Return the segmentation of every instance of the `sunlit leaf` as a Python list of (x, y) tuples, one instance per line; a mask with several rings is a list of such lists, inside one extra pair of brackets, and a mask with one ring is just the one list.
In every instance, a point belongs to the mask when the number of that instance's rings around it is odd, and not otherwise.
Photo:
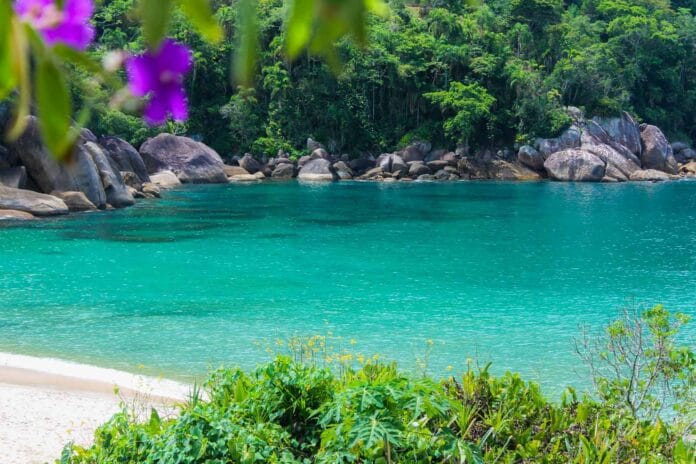
[(196, 28), (201, 35), (207, 40), (213, 42), (217, 42), (221, 40), (223, 36), (221, 26), (214, 16), (210, 4), (208, 0), (179, 0), (180, 5), (182, 10), (189, 20)]
[(63, 77), (62, 72), (52, 56), (47, 54), (37, 58), (38, 62), (35, 77), (35, 95), (37, 107), (37, 115), (44, 142), (53, 155), (58, 159), (63, 159), (69, 154), (70, 148), (74, 140), (74, 132), (72, 128), (72, 107), (68, 87)]
[(291, 5), (287, 26), (286, 48), (288, 56), (293, 60), (299, 54), (308, 43), (312, 34), (312, 26), (315, 15), (315, 0), (294, 0)]
[(233, 65), (233, 72), (236, 82), (241, 85), (250, 86), (255, 68), (258, 51), (258, 23), (255, 0), (239, 0), (238, 44)]
[(9, 2), (2, 0), (0, 3), (0, 100), (5, 98), (15, 85), (15, 80), (12, 71), (11, 60), (12, 49), (11, 34), (11, 27), (10, 16), (11, 10)]
[(143, 34), (144, 39), (151, 48), (156, 49), (166, 35), (168, 27), (170, 23), (172, 14), (173, 0), (140, 0), (139, 5), (139, 9), (140, 17), (142, 22)]
[(15, 105), (14, 118), (9, 128), (7, 136), (10, 141), (16, 139), (23, 133), (27, 123), (27, 117), (30, 113), (31, 93), (27, 34), (31, 32), (31, 29), (22, 25), (18, 18), (14, 17), (11, 20), (11, 25), (10, 40), (12, 44), (11, 51), (11, 63), (12, 73), (16, 80), (18, 85), (19, 97)]

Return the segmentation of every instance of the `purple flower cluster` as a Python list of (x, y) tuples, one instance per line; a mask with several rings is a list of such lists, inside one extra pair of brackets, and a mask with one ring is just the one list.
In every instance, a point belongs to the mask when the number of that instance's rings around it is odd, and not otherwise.
[(15, 11), (21, 19), (31, 24), (42, 36), (45, 42), (50, 45), (61, 43), (79, 50), (85, 50), (93, 40), (95, 32), (93, 27), (89, 22), (93, 13), (94, 5), (92, 0), (64, 0), (63, 8), (59, 9), (54, 0), (15, 0)]
[[(125, 63), (130, 89), (133, 95), (147, 99), (144, 115), (147, 122), (156, 125), (164, 123), (170, 114), (176, 121), (185, 121), (188, 116), (187, 100), (183, 84), (184, 77), (192, 68), (193, 58), (190, 48), (166, 38), (156, 50), (149, 50), (137, 56), (130, 56)], [(94, 39), (95, 31), (90, 22), (94, 9), (93, 0), (64, 0), (61, 10), (55, 0), (15, 0), (14, 7), (16, 14), (24, 21), (32, 25), (41, 35), (48, 46), (60, 43), (81, 51), (85, 50)]]
[(176, 121), (183, 121), (187, 119), (188, 115), (186, 94), (183, 85), (183, 77), (191, 69), (193, 58), (191, 51), (185, 46), (177, 43), (170, 39), (165, 39), (157, 51), (149, 50), (142, 54), (128, 58), (126, 64), (130, 90), (135, 96), (144, 97), (149, 96), (149, 100), (145, 109), (145, 117), (148, 123), (157, 125), (165, 122), (169, 113)]

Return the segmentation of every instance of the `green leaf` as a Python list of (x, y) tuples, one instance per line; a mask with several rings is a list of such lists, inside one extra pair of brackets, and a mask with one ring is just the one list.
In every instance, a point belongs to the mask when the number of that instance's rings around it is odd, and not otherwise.
[(296, 58), (301, 51), (308, 43), (312, 34), (312, 26), (315, 15), (315, 0), (294, 0), (290, 8), (290, 13), (287, 25), (286, 50), (289, 57), (292, 59)]
[(139, 7), (139, 11), (142, 23), (144, 39), (150, 48), (154, 49), (158, 48), (162, 40), (166, 35), (171, 19), (172, 14), (173, 0), (140, 0)]
[(9, 93), (15, 85), (15, 79), (12, 72), (11, 58), (12, 52), (11, 30), (10, 13), (11, 15), (10, 3), (5, 1), (0, 1), (0, 100), (4, 99)]
[(208, 0), (179, 0), (180, 6), (182, 10), (189, 20), (203, 37), (210, 42), (217, 42), (221, 40), (223, 36), (222, 29), (219, 23), (214, 16)]
[(236, 82), (247, 87), (251, 85), (258, 52), (258, 21), (255, 0), (239, 0), (239, 21), (238, 26), (239, 30), (238, 45), (233, 68), (233, 72)]
[(55, 158), (61, 160), (66, 158), (75, 138), (75, 132), (72, 128), (72, 108), (69, 91), (60, 69), (52, 56), (48, 54), (37, 56), (37, 67), (35, 75), (35, 95), (37, 107), (37, 115), (44, 142)]

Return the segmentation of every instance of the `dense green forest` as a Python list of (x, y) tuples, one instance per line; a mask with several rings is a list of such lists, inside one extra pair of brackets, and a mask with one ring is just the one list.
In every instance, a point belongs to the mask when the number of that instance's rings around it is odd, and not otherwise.
[[(660, 126), (672, 139), (696, 140), (696, 0), (491, 0), (487, 1), (437, 0), (418, 5), (390, 1), (391, 15), (369, 18), (369, 46), (363, 50), (347, 39), (339, 46), (341, 66), (333, 65), (307, 54), (289, 64), (283, 53), (283, 0), (262, 0), (257, 3), (260, 32), (258, 68), (254, 88), (238, 88), (228, 78), (235, 43), (237, 7), (232, 0), (218, 0), (213, 3), (228, 38), (215, 46), (202, 41), (181, 17), (172, 25), (173, 37), (193, 47), (197, 64), (186, 82), (192, 113), (188, 123), (151, 130), (139, 118), (108, 107), (112, 96), (96, 87), (88, 74), (71, 81), (77, 103), (93, 108), (89, 126), (98, 134), (116, 134), (138, 144), (155, 131), (185, 132), (200, 138), (226, 156), (237, 153), (274, 154), (280, 148), (288, 150), (303, 148), (308, 136), (323, 142), (334, 152), (360, 153), (394, 149), (419, 138), (447, 147), (509, 145), (538, 136), (553, 136), (571, 122), (562, 107), (578, 106), (591, 115), (610, 115), (626, 109), (639, 119)], [(142, 50), (143, 42), (138, 22), (130, 13), (135, 0), (105, 0), (98, 5), (95, 20), (97, 31), (96, 57), (110, 49)]]

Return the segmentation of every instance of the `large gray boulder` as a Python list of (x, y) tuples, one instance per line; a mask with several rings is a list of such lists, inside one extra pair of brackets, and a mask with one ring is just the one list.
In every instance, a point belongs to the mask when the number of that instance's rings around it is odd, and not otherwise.
[(423, 141), (419, 141), (411, 144), (406, 147), (397, 153), (406, 163), (416, 161), (423, 161), (430, 152), (432, 147), (431, 143)]
[(117, 171), (122, 171), (133, 172), (139, 178), (141, 183), (146, 183), (150, 182), (150, 178), (144, 162), (142, 158), (136, 149), (126, 141), (117, 137), (110, 136), (101, 138), (99, 142), (108, 158), (111, 160)]
[(605, 175), (620, 181), (625, 181), (629, 179), (632, 173), (640, 169), (640, 165), (635, 162), (633, 158), (629, 159), (610, 146), (605, 144), (591, 144), (582, 146), (582, 150), (587, 151), (597, 156), (605, 163), (606, 167)]
[(383, 154), (378, 157), (376, 162), (377, 166), (382, 168), (384, 172), (396, 173), (400, 173), (404, 174), (407, 173), (409, 168), (406, 162), (399, 155), (395, 154)]
[(413, 178), (418, 178), (422, 175), (431, 174), (430, 168), (421, 161), (416, 161), (414, 162), (408, 164), (410, 164), (409, 168), (408, 175)]
[(249, 174), (253, 174), (261, 170), (262, 166), (251, 154), (247, 153), (239, 160), (239, 166), (246, 170)]
[(220, 156), (211, 148), (202, 143), (193, 140), (189, 138), (170, 134), (160, 134), (155, 137), (147, 140), (140, 148), (140, 154), (147, 168), (149, 174), (167, 170), (174, 172), (182, 183), (228, 183), (223, 167), (223, 162)]
[(552, 154), (563, 150), (580, 147), (581, 143), (581, 131), (577, 126), (573, 125), (562, 133), (559, 137), (550, 139), (537, 139), (535, 143), (536, 149), (542, 153), (545, 160), (547, 158)]
[(605, 174), (605, 163), (597, 156), (589, 152), (577, 149), (567, 149), (552, 154), (545, 161), (544, 166), (551, 179), (562, 181), (573, 181), (580, 182), (601, 181)]
[(124, 182), (118, 170), (113, 169), (107, 156), (98, 144), (92, 142), (88, 142), (83, 145), (85, 150), (91, 157), (97, 167), (106, 196), (107, 203), (116, 208), (131, 206), (136, 202)]
[(295, 175), (296, 171), (294, 165), (289, 163), (281, 163), (276, 166), (272, 173), (271, 177), (277, 179), (292, 179)]
[(639, 126), (628, 112), (622, 112), (620, 117), (610, 118), (594, 118), (594, 121), (599, 124), (612, 140), (621, 145), (627, 148), (635, 155), (640, 156), (642, 149), (641, 139)]
[(37, 216), (51, 216), (67, 214), (69, 210), (66, 204), (60, 199), (54, 196), (48, 195), (27, 190), (16, 189), (4, 186), (0, 186), (0, 209), (22, 211)]
[(151, 183), (162, 189), (167, 189), (174, 188), (181, 185), (181, 182), (177, 176), (171, 171), (167, 170), (164, 170), (157, 173), (151, 175)]
[(656, 169), (671, 174), (677, 174), (678, 170), (678, 165), (673, 153), (672, 148), (661, 130), (657, 127), (652, 125), (645, 124), (640, 127), (641, 131), (642, 151), (641, 155), (642, 169)]
[(519, 149), (517, 157), (519, 162), (523, 165), (527, 167), (536, 171), (544, 171), (544, 156), (537, 150), (533, 147), (528, 145), (524, 145)]
[(41, 192), (48, 193), (55, 191), (82, 191), (90, 201), (99, 207), (105, 206), (106, 198), (99, 174), (91, 157), (85, 152), (83, 144), (78, 143), (75, 147), (71, 161), (67, 163), (60, 163), (53, 158), (44, 145), (39, 134), (38, 122), (34, 116), (29, 116), (25, 132), (8, 147), (11, 154), (16, 156), (26, 168), (27, 174), (35, 183)]
[(333, 168), (337, 175), (341, 180), (351, 180), (354, 176), (353, 172), (347, 164), (343, 161), (338, 161), (333, 164)]
[(16, 167), (0, 168), (0, 185), (5, 185), (3, 186), (21, 189), (25, 188), (27, 181), (26, 168), (23, 166)]
[(298, 175), (298, 180), (311, 181), (332, 181), (337, 180), (337, 176), (334, 171), (330, 161), (321, 158), (308, 161), (307, 163), (302, 166)]

